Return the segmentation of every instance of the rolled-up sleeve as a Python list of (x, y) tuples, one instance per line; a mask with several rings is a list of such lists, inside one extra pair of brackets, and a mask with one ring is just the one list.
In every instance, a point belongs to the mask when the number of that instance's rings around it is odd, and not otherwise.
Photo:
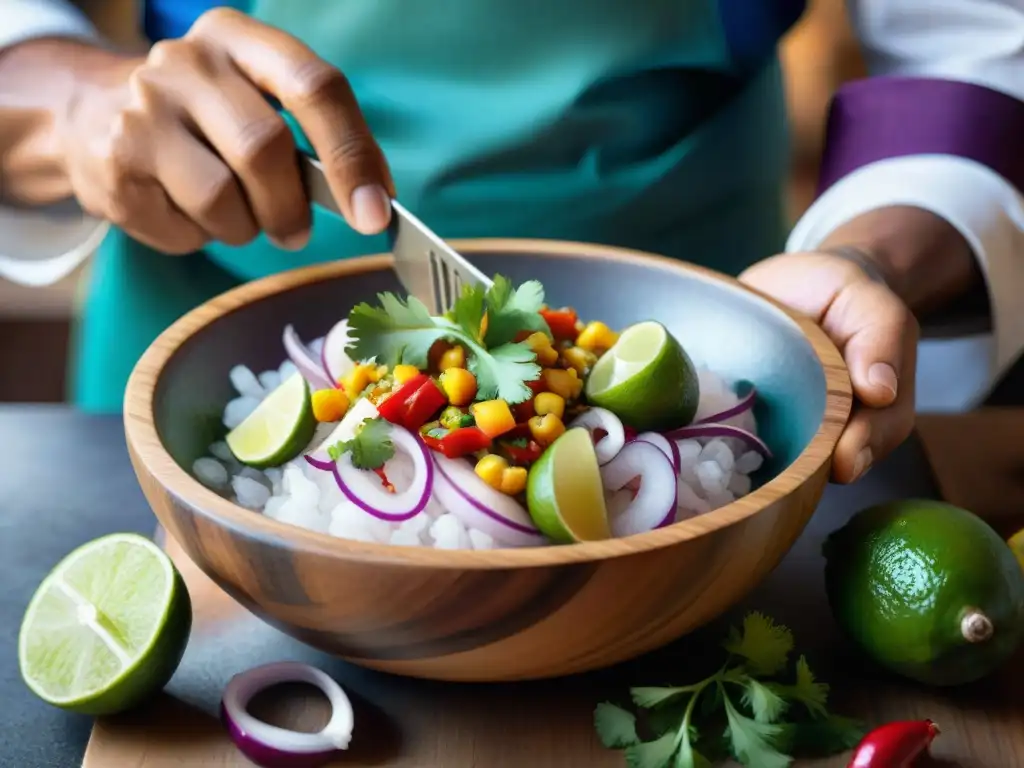
[[(108, 225), (86, 214), (71, 200), (53, 206), (25, 208), (0, 204), (0, 276), (14, 282), (30, 285), (45, 285), (54, 283), (73, 271), (88, 257), (105, 235)], [(0, 5), (0, 51), (16, 44), (40, 38), (57, 37), (98, 41), (98, 33), (85, 16), (73, 5), (63, 0), (1, 0)]]
[(786, 248), (790, 251), (813, 249), (839, 226), (868, 211), (891, 205), (912, 205), (938, 214), (961, 232), (973, 250), (988, 283), (994, 335), (987, 347), (989, 384), (1024, 351), (1024, 304), (1019, 297), (1024, 288), (1024, 49), (1024, 0), (849, 0), (850, 17), (861, 42), (871, 78), (847, 84), (838, 91), (830, 109), (818, 198), (794, 228)]

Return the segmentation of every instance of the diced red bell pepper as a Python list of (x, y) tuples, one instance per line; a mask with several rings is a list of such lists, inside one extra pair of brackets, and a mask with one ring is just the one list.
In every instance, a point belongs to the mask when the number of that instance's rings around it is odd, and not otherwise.
[(389, 397), (381, 403), (378, 409), (381, 416), (389, 422), (402, 426), (411, 431), (417, 431), (447, 404), (447, 398), (430, 376), (426, 374), (418, 374), (400, 387)]
[(421, 436), (428, 447), (450, 458), (457, 458), (490, 448), (492, 443), (491, 439), (477, 427), (463, 427), (452, 430), (447, 434), (440, 438), (425, 435)]
[(535, 414), (535, 407), (532, 399), (521, 403), (511, 406), (512, 413), (517, 423), (524, 423), (529, 421)]
[(547, 324), (556, 340), (575, 340), (578, 334), (576, 327), (578, 320), (578, 316), (576, 312), (570, 309), (554, 310), (546, 309), (548, 310), (541, 310), (540, 314)]
[(507, 444), (502, 446), (508, 457), (514, 464), (523, 465), (528, 465), (534, 463), (540, 456), (543, 452), (543, 449), (536, 441), (530, 440), (525, 446), (521, 446), (512, 444)]

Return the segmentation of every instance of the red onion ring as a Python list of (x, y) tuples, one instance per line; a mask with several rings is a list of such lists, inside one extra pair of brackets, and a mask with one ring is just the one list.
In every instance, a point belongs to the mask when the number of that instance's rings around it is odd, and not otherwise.
[(626, 444), (613, 460), (601, 468), (602, 481), (606, 489), (616, 491), (625, 487), (635, 478), (640, 477), (639, 488), (633, 500), (624, 511), (609, 520), (614, 537), (627, 536), (645, 532), (670, 524), (674, 519), (677, 507), (677, 490), (678, 479), (669, 459), (662, 450), (652, 443), (638, 439), (633, 442)]
[(669, 439), (660, 433), (654, 432), (646, 432), (638, 435), (632, 439), (649, 443), (660, 449), (670, 460), (674, 471), (678, 474), (681, 468), (681, 459), (678, 447), (675, 441)]
[(595, 431), (600, 430), (606, 434), (595, 442), (595, 452), (599, 465), (605, 464), (613, 459), (622, 449), (626, 442), (625, 431), (622, 423), (616, 415), (610, 411), (602, 408), (591, 407), (580, 415), (569, 424), (567, 428), (582, 427), (588, 430), (593, 435)]
[(367, 420), (378, 416), (379, 412), (375, 405), (366, 398), (360, 398), (351, 407), (329, 436), (315, 449), (304, 456), (306, 462), (320, 470), (333, 472), (335, 463), (330, 457), (328, 448), (340, 442), (351, 440), (355, 435), (357, 428)]
[[(221, 717), (233, 742), (246, 757), (258, 765), (306, 768), (323, 765), (334, 759), (339, 751), (348, 749), (354, 725), (354, 714), (348, 697), (336, 681), (319, 669), (297, 662), (277, 662), (254, 668), (236, 675), (230, 680), (224, 691), (221, 704)], [(324, 693), (333, 708), (331, 718), (321, 731), (314, 733), (301, 732), (277, 727), (261, 721), (249, 714), (247, 707), (253, 696), (263, 689), (283, 682), (302, 682), (314, 685)]]
[(712, 438), (716, 437), (737, 439), (745, 444), (748, 448), (757, 452), (767, 459), (772, 458), (772, 453), (766, 443), (757, 436), (750, 432), (741, 428), (725, 424), (695, 424), (667, 432), (664, 436), (671, 440), (681, 440), (697, 438)]
[(437, 470), (434, 487), (435, 498), (443, 507), (460, 519), (464, 525), (481, 531), (508, 546), (543, 546), (548, 542), (535, 526), (527, 511), (513, 498), (491, 487), (479, 477), (468, 463), (461, 459), (451, 459), (435, 452), (432, 456)]
[(690, 426), (723, 422), (740, 415), (750, 410), (755, 404), (757, 393), (756, 387), (752, 383), (744, 381), (739, 383), (743, 386), (745, 391), (743, 394), (737, 393), (740, 398), (738, 402), (729, 408), (696, 421)]
[(322, 368), (330, 381), (338, 382), (354, 367), (354, 363), (347, 354), (346, 349), (350, 342), (347, 320), (342, 320), (333, 326), (325, 337), (320, 357)]
[(318, 358), (301, 340), (293, 326), (287, 324), (283, 333), (283, 343), (287, 354), (289, 358), (309, 384), (315, 390), (336, 388), (336, 384), (330, 381), (324, 371)]

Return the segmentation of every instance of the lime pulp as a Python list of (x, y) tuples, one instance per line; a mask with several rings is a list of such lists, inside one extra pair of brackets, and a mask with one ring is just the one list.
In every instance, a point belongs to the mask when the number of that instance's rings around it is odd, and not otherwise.
[(226, 435), (226, 442), (233, 455), (242, 463), (255, 468), (278, 466), (291, 460), (306, 448), (316, 429), (316, 422), (312, 409), (311, 396), (307, 382), (299, 373), (294, 373), (269, 394), (246, 419)]

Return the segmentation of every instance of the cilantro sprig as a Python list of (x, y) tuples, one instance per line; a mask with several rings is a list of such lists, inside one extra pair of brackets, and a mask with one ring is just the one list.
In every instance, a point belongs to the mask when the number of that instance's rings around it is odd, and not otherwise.
[(327, 452), (332, 461), (337, 462), (343, 453), (350, 453), (353, 466), (365, 470), (377, 470), (395, 455), (395, 447), (390, 437), (390, 424), (381, 417), (364, 420), (356, 430), (353, 438), (346, 441), (340, 441), (328, 447)]
[(528, 400), (533, 394), (524, 382), (536, 380), (540, 375), (535, 353), (524, 343), (513, 342), (521, 331), (550, 331), (539, 312), (544, 302), (544, 289), (538, 281), (528, 281), (515, 289), (507, 278), (496, 276), (491, 289), (467, 285), (447, 317), (432, 317), (423, 302), (411, 296), (404, 302), (393, 293), (378, 294), (379, 308), (361, 302), (349, 314), (349, 330), (352, 340), (347, 350), (353, 359), (372, 359), (390, 366), (403, 363), (426, 369), (430, 349), (439, 339), (463, 344), (469, 354), (468, 367), (477, 379), (479, 400), (499, 398), (513, 405)]
[[(624, 750), (629, 768), (710, 768), (712, 761), (729, 756), (751, 768), (788, 768), (796, 752), (825, 756), (854, 747), (866, 731), (857, 721), (827, 713), (828, 685), (815, 680), (805, 657), (801, 655), (788, 673), (794, 641), (790, 630), (758, 612), (746, 614), (741, 628), (734, 627), (722, 645), (729, 655), (725, 664), (714, 674), (694, 684), (674, 687), (632, 687), (632, 702), (644, 715), (643, 722), (652, 737), (641, 739), (636, 714), (606, 701), (597, 706), (594, 717), (596, 731), (605, 748)], [(705, 721), (699, 731), (697, 719)]]

